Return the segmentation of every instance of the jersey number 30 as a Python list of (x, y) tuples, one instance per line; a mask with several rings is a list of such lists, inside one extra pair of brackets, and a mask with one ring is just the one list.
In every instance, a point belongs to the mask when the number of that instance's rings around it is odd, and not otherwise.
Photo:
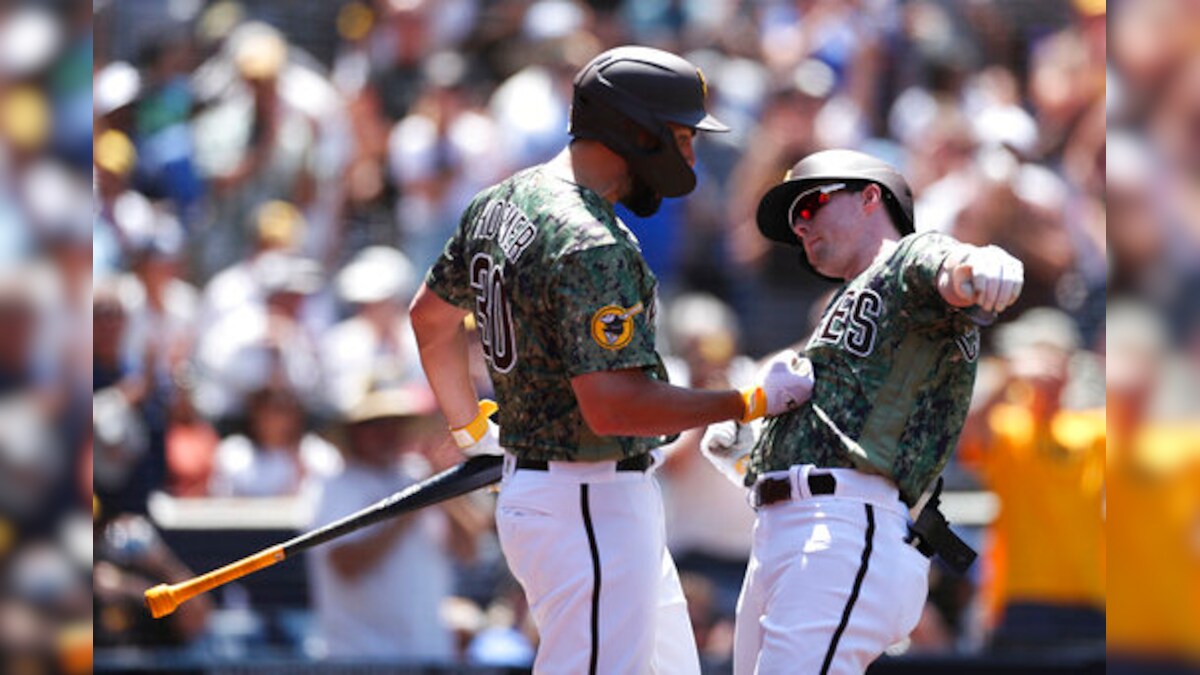
[(480, 253), (473, 257), (470, 267), (471, 286), (476, 292), (476, 321), (480, 332), (483, 351), (492, 368), (501, 373), (508, 373), (516, 363), (515, 335), (510, 306), (505, 295), (503, 268), (494, 264), (491, 255)]

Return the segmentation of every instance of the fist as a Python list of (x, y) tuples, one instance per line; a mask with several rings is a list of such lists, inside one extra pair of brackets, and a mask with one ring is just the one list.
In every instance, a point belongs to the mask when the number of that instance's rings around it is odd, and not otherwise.
[(744, 481), (749, 454), (754, 444), (754, 433), (751, 425), (730, 420), (709, 425), (700, 443), (700, 449), (705, 458), (729, 480), (739, 487), (744, 487)]
[(796, 409), (810, 398), (814, 382), (813, 369), (810, 361), (791, 350), (786, 350), (769, 359), (759, 371), (756, 385), (743, 390), (743, 395), (746, 406), (741, 422), (745, 423), (764, 416), (775, 416)]
[(728, 420), (709, 425), (701, 441), (700, 448), (703, 453), (714, 457), (725, 458), (744, 455), (754, 446), (754, 434), (751, 426), (732, 420)]
[(972, 299), (975, 305), (985, 312), (1002, 312), (1014, 303), (1019, 296), (1024, 282), (1024, 268), (1020, 261), (999, 247), (990, 245), (986, 247), (972, 247), (954, 271), (953, 282), (959, 295)]

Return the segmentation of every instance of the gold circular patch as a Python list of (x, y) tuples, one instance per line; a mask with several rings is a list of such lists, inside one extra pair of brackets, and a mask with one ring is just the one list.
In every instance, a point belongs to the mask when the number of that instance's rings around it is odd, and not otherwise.
[(637, 312), (614, 305), (608, 305), (597, 311), (592, 317), (590, 326), (593, 339), (601, 347), (608, 350), (620, 350), (629, 344), (633, 336), (633, 318)]

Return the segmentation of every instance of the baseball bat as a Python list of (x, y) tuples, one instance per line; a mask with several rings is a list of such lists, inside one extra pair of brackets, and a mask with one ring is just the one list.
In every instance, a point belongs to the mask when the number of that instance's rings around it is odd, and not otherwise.
[(172, 614), (179, 605), (193, 597), (296, 555), (301, 552), (383, 520), (411, 512), (473, 491), (500, 481), (503, 457), (496, 455), (479, 455), (402, 490), (374, 504), (330, 524), (207, 573), (176, 584), (160, 584), (144, 592), (146, 608), (155, 619)]

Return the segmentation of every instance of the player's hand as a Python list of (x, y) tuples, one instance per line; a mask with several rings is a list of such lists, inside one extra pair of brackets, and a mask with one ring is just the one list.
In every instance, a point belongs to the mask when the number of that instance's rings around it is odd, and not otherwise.
[(740, 421), (746, 423), (759, 418), (779, 415), (797, 408), (810, 398), (814, 381), (811, 362), (789, 349), (781, 352), (770, 359), (761, 368), (756, 379), (756, 384), (741, 390), (746, 409)]
[(747, 454), (752, 448), (755, 440), (755, 436), (751, 425), (732, 420), (726, 420), (708, 426), (701, 441), (700, 448), (704, 454), (720, 458), (727, 458)]
[(700, 443), (701, 454), (709, 461), (724, 475), (736, 485), (743, 488), (749, 454), (754, 445), (755, 435), (751, 425), (729, 420), (709, 425)]
[(499, 437), (499, 426), (489, 418), (498, 410), (498, 406), (493, 401), (485, 399), (479, 402), (479, 412), (473, 421), (462, 427), (451, 429), (451, 435), (461, 451), (466, 455), (470, 457), (481, 455), (503, 455), (504, 451), (500, 444)]
[(986, 247), (972, 247), (953, 271), (951, 281), (957, 294), (965, 298), (971, 298), (976, 306), (984, 312), (1002, 312), (1014, 303), (1019, 296), (1024, 282), (1024, 270), (1022, 262), (994, 244)]

